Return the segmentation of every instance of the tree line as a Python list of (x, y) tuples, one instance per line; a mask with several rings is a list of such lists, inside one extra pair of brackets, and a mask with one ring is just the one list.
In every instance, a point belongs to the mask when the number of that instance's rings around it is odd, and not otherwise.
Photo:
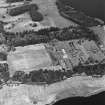
[(70, 26), (71, 27), (62, 28), (62, 29), (55, 27), (48, 28), (46, 29), (42, 29), (38, 31), (27, 31), (16, 33), (9, 32), (5, 32), (3, 36), (4, 36), (5, 40), (5, 42), (6, 44), (11, 46), (11, 45), (16, 47), (19, 46), (24, 46), (33, 44), (46, 43), (50, 42), (52, 40), (56, 39), (60, 41), (66, 41), (70, 40), (77, 39), (85, 38), (89, 40), (94, 40), (95, 42), (99, 42), (99, 38), (98, 35), (94, 34), (95, 33), (87, 28), (81, 27), (80, 26), (76, 27)]
[(24, 84), (36, 83), (40, 83), (51, 84), (53, 83), (62, 81), (68, 78), (70, 78), (74, 76), (75, 74), (82, 75), (80, 74), (84, 73), (88, 76), (92, 76), (94, 79), (94, 77), (97, 78), (101, 77), (105, 75), (105, 64), (98, 64), (94, 65), (86, 65), (88, 66), (79, 65), (75, 67), (71, 70), (67, 70), (63, 68), (60, 70), (50, 70), (46, 69), (44, 70), (42, 69), (38, 70), (34, 70), (30, 72), (28, 73), (30, 74), (27, 74), (23, 71), (16, 71), (13, 76), (12, 79), (14, 81), (18, 81)]

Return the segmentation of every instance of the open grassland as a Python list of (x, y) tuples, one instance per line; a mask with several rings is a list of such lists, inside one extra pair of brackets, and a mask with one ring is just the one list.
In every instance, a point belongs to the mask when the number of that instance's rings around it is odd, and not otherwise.
[[(35, 22), (32, 21), (30, 17), (28, 12), (22, 14), (17, 16), (11, 16), (7, 14), (9, 13), (7, 13), (9, 9), (14, 7), (16, 6), (20, 6), (25, 4), (22, 2), (15, 3), (9, 4), (8, 4), (4, 2), (1, 3), (0, 8), (0, 20), (7, 23), (4, 27), (6, 31), (18, 32), (19, 31), (21, 32), (25, 30), (38, 30), (45, 27), (45, 28), (48, 27), (52, 26), (57, 27), (64, 28), (62, 27), (67, 27), (71, 25), (77, 25), (71, 21), (64, 18), (60, 16), (60, 15), (56, 6), (55, 1), (57, 0), (31, 0), (33, 1), (29, 3), (32, 4), (37, 4), (39, 9), (38, 10), (43, 16), (43, 21), (37, 23), (40, 23), (38, 24)], [(30, 23), (34, 23), (32, 24), (36, 23), (37, 25), (37, 27), (34, 27), (30, 26)]]

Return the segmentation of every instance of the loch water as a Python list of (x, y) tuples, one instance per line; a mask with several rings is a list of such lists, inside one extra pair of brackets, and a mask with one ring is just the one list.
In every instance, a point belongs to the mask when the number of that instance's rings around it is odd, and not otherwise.
[(68, 2), (72, 7), (84, 12), (86, 13), (84, 14), (86, 14), (93, 17), (99, 18), (103, 20), (105, 23), (105, 0), (62, 0), (60, 1)]

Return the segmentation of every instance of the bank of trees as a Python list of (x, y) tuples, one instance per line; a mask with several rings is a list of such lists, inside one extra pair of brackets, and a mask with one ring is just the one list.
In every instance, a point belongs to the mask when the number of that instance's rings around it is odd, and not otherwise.
[(42, 70), (44, 69), (34, 70), (32, 71), (27, 74), (27, 73), (24, 72), (26, 71), (16, 71), (11, 78), (8, 71), (8, 67), (7, 64), (3, 64), (5, 65), (0, 65), (0, 85), (4, 84), (2, 83), (7, 84), (5, 83), (9, 84), (6, 82), (10, 80), (15, 82), (15, 81), (25, 84), (41, 84), (39, 85), (44, 84), (53, 84), (53, 83), (62, 81), (68, 78), (70, 78), (74, 76), (75, 74), (82, 75), (80, 74), (85, 73), (87, 76), (98, 77), (98, 78), (104, 76), (105, 74), (105, 64), (88, 65), (87, 66), (79, 65), (75, 67), (71, 70), (67, 70), (63, 68), (64, 69), (54, 70), (47, 70), (49, 69)]
[[(44, 84), (42, 83), (50, 84), (61, 81), (63, 81), (66, 77), (68, 78), (72, 76), (72, 72), (69, 70), (50, 70), (44, 69), (46, 70), (41, 69), (40, 70), (36, 70), (32, 71), (28, 74), (24, 73), (26, 72), (20, 71), (15, 71), (17, 72), (13, 75), (12, 80), (14, 81), (18, 81), (26, 84), (31, 83), (40, 83)], [(64, 77), (65, 75), (65, 78)]]
[(82, 75), (80, 74), (84, 73), (88, 76), (91, 76), (96, 78), (99, 77), (97, 78), (104, 76), (105, 74), (105, 64), (97, 64), (95, 65), (86, 65), (88, 66), (79, 65), (73, 68), (73, 70), (68, 70), (64, 69), (58, 70), (50, 70), (46, 69), (44, 70), (42, 69), (38, 70), (34, 70), (30, 72), (27, 74), (23, 71), (16, 71), (12, 78), (13, 81), (17, 81), (22, 83), (25, 84), (35, 84), (39, 83), (42, 84), (40, 83), (44, 84), (42, 83), (47, 84), (53, 84), (53, 83), (62, 81), (68, 78), (70, 78), (74, 76), (75, 74)]
[(103, 77), (101, 76), (105, 75), (105, 64), (102, 64), (98, 63), (100, 64), (90, 65), (85, 66), (81, 65), (77, 65), (79, 66), (73, 68), (73, 72), (79, 74), (85, 73), (87, 76), (94, 76), (92, 77), (97, 76)]
[(16, 46), (14, 47), (19, 46), (24, 46), (34, 44), (45, 43), (49, 42), (54, 39), (56, 39), (60, 41), (66, 41), (70, 40), (77, 39), (85, 38), (89, 40), (94, 40), (95, 42), (99, 42), (99, 40), (98, 35), (94, 34), (93, 32), (86, 28), (80, 27), (67, 27), (69, 28), (65, 28), (61, 29), (57, 28), (42, 29), (38, 31), (25, 31), (21, 33), (22, 32), (17, 33), (13, 33), (5, 32), (4, 36), (5, 38), (6, 43), (9, 45)]

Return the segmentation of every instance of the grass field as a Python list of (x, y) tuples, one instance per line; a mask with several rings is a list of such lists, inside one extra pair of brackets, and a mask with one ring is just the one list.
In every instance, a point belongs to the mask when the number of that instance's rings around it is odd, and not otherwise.
[(16, 71), (23, 71), (23, 70), (28, 73), (28, 72), (34, 70), (32, 69), (37, 70), (41, 69), (40, 68), (52, 66), (52, 60), (46, 50), (44, 46), (44, 45), (39, 44), (41, 45), (36, 44), (38, 45), (32, 45), (24, 47), (18, 47), (16, 48), (16, 52), (11, 53), (13, 54), (10, 53), (8, 56), (8, 62), (10, 66), (10, 73), (12, 74)]
[(59, 15), (58, 10), (55, 4), (55, 1), (57, 0), (34, 0), (30, 3), (34, 3), (38, 5), (39, 9), (38, 11), (42, 13), (40, 14), (43, 14), (44, 20), (40, 22), (40, 24), (36, 27), (34, 28), (29, 25), (31, 24), (27, 24), (28, 21), (28, 23), (32, 22), (30, 17), (28, 13), (23, 14), (18, 16), (14, 16), (14, 17), (8, 15), (7, 12), (7, 7), (8, 9), (10, 8), (12, 8), (10, 7), (14, 5), (14, 6), (16, 5), (20, 6), (18, 5), (22, 5), (22, 3), (18, 3), (12, 4), (11, 5), (4, 2), (1, 3), (0, 8), (0, 20), (4, 22), (9, 23), (5, 25), (5, 29), (6, 31), (10, 31), (15, 32), (20, 31), (20, 32), (24, 30), (30, 30), (32, 29), (37, 30), (43, 27), (43, 28), (46, 27), (54, 26), (54, 27), (58, 26), (56, 27), (66, 27), (72, 25), (77, 25), (71, 21), (64, 18), (60, 16), (60, 13)]

